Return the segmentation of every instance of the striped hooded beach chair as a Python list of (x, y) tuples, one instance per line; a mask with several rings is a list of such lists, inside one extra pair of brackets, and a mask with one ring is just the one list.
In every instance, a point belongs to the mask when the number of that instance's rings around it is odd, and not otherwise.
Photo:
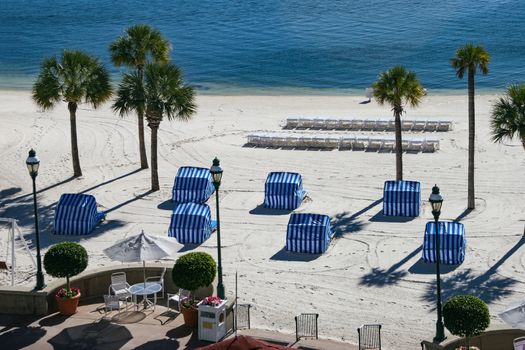
[(289, 172), (271, 172), (266, 179), (264, 205), (266, 208), (287, 210), (292, 210), (298, 208), (301, 204), (307, 192), (303, 190), (303, 185), (301, 175), (297, 173)]
[(83, 194), (62, 194), (55, 209), (54, 228), (54, 233), (57, 235), (86, 235), (90, 233), (100, 221), (104, 219), (106, 215), (104, 212), (98, 212), (95, 197), (91, 195)]
[(286, 246), (286, 250), (291, 252), (320, 254), (325, 252), (327, 249), (333, 236), (330, 224), (330, 217), (325, 215), (306, 213), (293, 213), (290, 217), (287, 229)]
[(215, 191), (210, 170), (205, 168), (187, 166), (185, 167), (180, 167), (174, 180), (173, 193), (172, 198), (173, 202), (182, 203), (190, 202), (201, 203), (205, 203)]
[(415, 181), (387, 181), (384, 183), (383, 202), (383, 215), (388, 216), (399, 216), (414, 217), (419, 216), (421, 203), (421, 196), (420, 183)]
[(176, 238), (179, 243), (184, 244), (200, 244), (209, 238), (212, 232), (216, 229), (217, 223), (211, 220), (211, 211), (208, 205), (204, 204), (188, 202), (190, 203), (186, 203), (178, 204), (173, 210), (169, 227), (168, 236)]
[[(451, 222), (439, 221), (438, 224), (439, 231), (438, 233), (440, 249), (440, 263), (453, 265), (460, 264), (464, 261), (466, 247), (465, 230), (463, 224), (456, 222)], [(435, 222), (427, 222), (425, 229), (422, 255), (424, 262), (431, 263), (436, 263), (436, 235), (436, 226)]]

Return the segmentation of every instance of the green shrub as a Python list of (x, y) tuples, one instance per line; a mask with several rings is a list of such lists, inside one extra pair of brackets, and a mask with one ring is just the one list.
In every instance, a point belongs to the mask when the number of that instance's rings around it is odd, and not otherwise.
[(489, 310), (485, 302), (477, 297), (470, 295), (461, 295), (450, 298), (443, 307), (444, 324), (451, 333), (458, 336), (466, 337), (468, 350), (470, 337), (481, 334), (490, 324), (490, 317)]
[(44, 257), (44, 268), (49, 275), (59, 278), (66, 278), (66, 289), (70, 290), (69, 278), (78, 274), (85, 270), (88, 264), (88, 255), (84, 247), (77, 243), (71, 242), (61, 242), (51, 247), (46, 253)]
[(202, 252), (191, 252), (178, 258), (173, 268), (172, 273), (173, 282), (179, 287), (190, 291), (194, 291), (199, 288), (209, 286), (215, 278), (217, 268), (214, 259), (209, 254)]

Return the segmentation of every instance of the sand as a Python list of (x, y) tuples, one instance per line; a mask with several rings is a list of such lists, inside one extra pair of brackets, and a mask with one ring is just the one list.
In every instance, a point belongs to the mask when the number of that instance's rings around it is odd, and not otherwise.
[[(381, 216), (383, 181), (395, 178), (395, 157), (393, 153), (259, 149), (244, 147), (247, 134), (254, 131), (279, 131), (287, 116), (379, 117), (391, 115), (390, 109), (374, 103), (362, 104), (362, 96), (197, 96), (198, 112), (193, 121), (187, 123), (163, 121), (159, 133), (160, 191), (149, 195), (150, 172), (139, 170), (136, 120), (133, 116), (121, 118), (113, 114), (107, 104), (97, 110), (82, 105), (78, 111), (78, 134), (83, 178), (72, 179), (68, 115), (65, 103), (50, 112), (41, 113), (31, 101), (29, 92), (0, 92), (0, 217), (17, 218), (27, 240), (34, 246), (31, 182), (24, 163), (29, 149), (33, 147), (42, 161), (37, 180), (43, 250), (66, 238), (52, 235), (54, 206), (62, 192), (82, 192), (93, 194), (103, 210), (109, 211), (107, 220), (89, 236), (81, 239), (69, 238), (83, 244), (90, 254), (89, 269), (114, 264), (101, 251), (121, 238), (144, 231), (153, 235), (167, 236), (171, 206), (171, 189), (177, 169), (184, 165), (209, 167), (213, 158), (219, 156), (224, 172), (221, 194), (221, 220), (225, 282), (229, 295), (233, 294), (235, 270), (239, 272), (239, 295), (241, 302), (252, 303), (252, 326), (294, 332), (294, 315), (303, 312), (318, 312), (320, 336), (357, 342), (357, 326), (366, 323), (382, 323), (385, 349), (418, 348), (420, 340), (432, 338), (435, 324), (435, 277), (433, 268), (420, 261), (424, 224), (433, 218), (427, 200), (433, 185), (438, 183), (445, 198), (441, 219), (457, 219), (466, 209), (467, 159), (467, 100), (465, 95), (425, 97), (421, 107), (407, 112), (407, 117), (433, 117), (453, 120), (455, 124), (452, 132), (424, 134), (440, 140), (442, 149), (432, 154), (404, 154), (405, 179), (421, 180), (423, 205), (420, 217), (406, 222), (388, 220)], [(489, 301), (493, 327), (504, 325), (496, 315), (510, 303), (524, 299), (524, 255), (521, 249), (525, 214), (525, 153), (519, 141), (492, 144), (489, 132), (489, 112), (496, 95), (481, 95), (476, 98), (477, 120), (476, 176), (477, 209), (461, 219), (465, 225), (468, 244), (465, 262), (457, 268), (444, 267), (443, 276), (443, 298), (469, 292)], [(283, 251), (288, 214), (270, 215), (261, 208), (266, 174), (276, 170), (298, 171), (302, 174), (309, 198), (297, 211), (329, 214), (340, 235), (322, 257), (312, 258), (286, 255)], [(29, 259), (20, 254), (21, 274), (16, 278), (19, 284), (34, 284)], [(216, 239), (214, 235), (195, 250), (216, 255)], [(2, 271), (0, 283), (7, 285), (10, 278)], [(215, 200), (208, 201), (214, 213)], [(182, 252), (165, 261), (174, 261)]]

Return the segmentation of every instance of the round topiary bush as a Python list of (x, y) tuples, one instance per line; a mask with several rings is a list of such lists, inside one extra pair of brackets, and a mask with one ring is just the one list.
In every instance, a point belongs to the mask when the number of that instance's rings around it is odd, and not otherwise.
[(213, 281), (215, 277), (217, 268), (216, 263), (213, 258), (209, 254), (202, 252), (191, 252), (178, 258), (174, 265), (172, 272), (173, 281), (177, 287), (192, 291), (194, 291), (199, 288), (209, 286)]
[(467, 342), (467, 350), (469, 347), (469, 343), (470, 337), (481, 334), (490, 324), (490, 317), (489, 310), (485, 302), (479, 298), (471, 295), (461, 295), (450, 298), (443, 307), (444, 325), (452, 334), (466, 338)]
[(61, 242), (51, 247), (46, 253), (44, 257), (44, 267), (47, 273), (54, 277), (61, 278), (66, 278), (66, 290), (70, 290), (69, 278), (78, 274), (85, 270), (88, 264), (88, 254), (84, 247), (77, 243), (71, 242)]

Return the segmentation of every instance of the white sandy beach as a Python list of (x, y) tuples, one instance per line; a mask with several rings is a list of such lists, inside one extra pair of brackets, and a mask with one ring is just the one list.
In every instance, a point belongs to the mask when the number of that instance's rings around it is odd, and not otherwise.
[[(252, 304), (252, 326), (294, 332), (294, 315), (301, 312), (318, 312), (320, 336), (357, 342), (357, 326), (366, 323), (382, 323), (385, 349), (418, 349), (421, 339), (432, 339), (435, 327), (435, 271), (420, 261), (424, 224), (432, 218), (427, 199), (433, 185), (438, 183), (445, 198), (441, 219), (456, 219), (466, 208), (467, 164), (467, 96), (426, 96), (420, 108), (408, 111), (407, 117), (452, 119), (455, 123), (453, 132), (425, 134), (440, 140), (440, 150), (434, 154), (404, 154), (404, 178), (421, 181), (423, 205), (421, 216), (409, 222), (385, 222), (380, 214), (383, 182), (395, 178), (395, 155), (391, 153), (344, 151), (274, 150), (244, 147), (247, 134), (253, 131), (278, 131), (288, 116), (382, 117), (391, 115), (390, 107), (379, 107), (375, 102), (360, 104), (364, 97), (298, 96), (198, 96), (198, 112), (193, 121), (186, 123), (164, 121), (159, 132), (159, 168), (161, 191), (143, 196), (150, 188), (150, 170), (139, 171), (136, 118), (132, 116), (123, 119), (112, 113), (108, 104), (96, 111), (81, 105), (77, 113), (78, 135), (83, 178), (72, 179), (68, 113), (65, 103), (51, 112), (40, 113), (30, 98), (30, 92), (4, 92), (0, 95), (0, 217), (16, 217), (28, 241), (33, 241), (33, 213), (30, 178), (25, 165), (28, 150), (33, 146), (42, 162), (37, 180), (43, 250), (65, 238), (52, 235), (54, 206), (63, 192), (85, 192), (95, 196), (102, 210), (109, 210), (107, 220), (90, 235), (80, 240), (91, 256), (88, 269), (114, 264), (101, 251), (119, 239), (143, 231), (166, 237), (172, 205), (169, 201), (174, 177), (179, 166), (190, 165), (209, 167), (213, 158), (218, 157), (224, 170), (221, 192), (221, 219), (223, 266), (228, 293), (233, 293), (235, 270), (239, 273), (239, 300)], [(493, 144), (489, 132), (489, 112), (496, 95), (481, 95), (476, 98), (477, 122), (476, 176), (477, 209), (464, 218), (468, 245), (465, 262), (455, 269), (443, 268), (443, 300), (452, 295), (471, 292), (489, 302), (493, 327), (504, 325), (496, 315), (511, 303), (525, 298), (525, 255), (521, 248), (525, 214), (525, 152), (519, 141)], [(282, 252), (289, 215), (263, 215), (264, 182), (268, 172), (279, 170), (301, 172), (309, 198), (297, 211), (328, 214), (342, 236), (334, 241), (327, 252), (317, 259), (286, 259)], [(27, 256), (19, 259), (23, 273), (17, 278), (20, 284), (34, 284)], [(216, 256), (216, 235), (196, 249)], [(8, 285), (9, 277), (1, 271), (0, 284)], [(214, 211), (214, 198), (208, 202)]]

